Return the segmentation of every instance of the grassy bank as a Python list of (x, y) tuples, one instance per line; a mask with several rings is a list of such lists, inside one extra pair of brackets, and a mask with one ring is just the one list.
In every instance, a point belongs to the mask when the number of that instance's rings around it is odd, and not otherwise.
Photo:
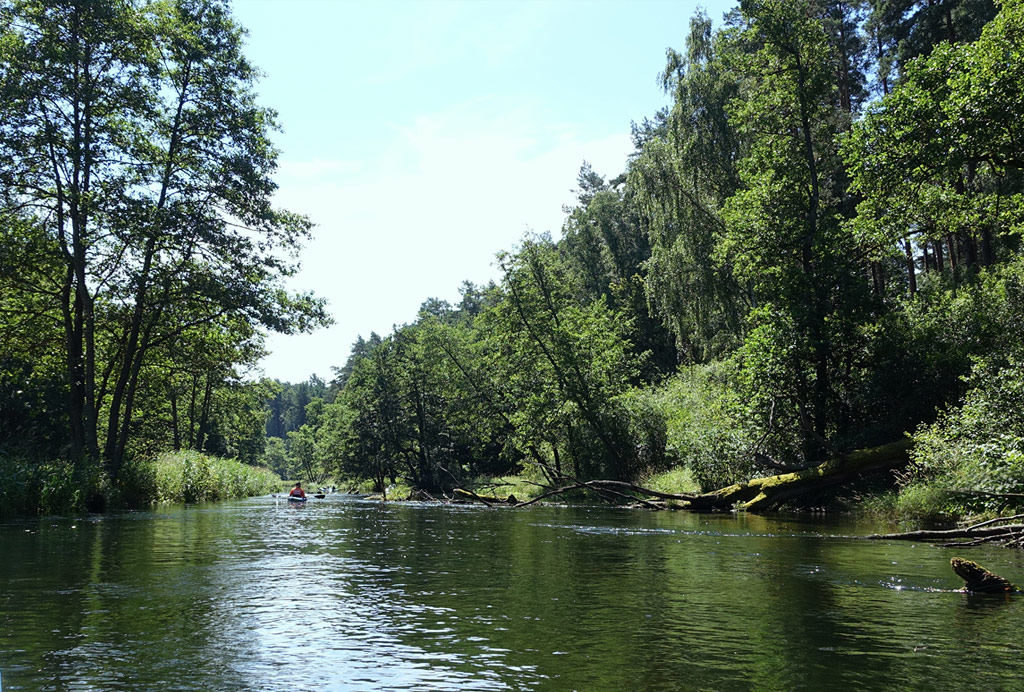
[(9, 514), (60, 514), (85, 511), (87, 499), (97, 495), (106, 496), (108, 508), (142, 508), (160, 504), (178, 504), (246, 497), (281, 490), (281, 479), (270, 470), (249, 465), (237, 460), (218, 458), (192, 451), (163, 453), (155, 458), (136, 459), (125, 466), (115, 484), (107, 483), (98, 469), (76, 473), (72, 464), (64, 461), (35, 462), (0, 454), (0, 511)]
[(0, 453), (0, 512), (7, 514), (50, 514), (74, 512), (84, 510), (85, 500), (98, 484), (97, 474), (88, 474), (84, 481), (76, 479), (73, 465), (63, 461), (36, 462)]
[(125, 467), (118, 480), (116, 494), (120, 504), (129, 507), (141, 507), (156, 504), (179, 504), (247, 497), (278, 491), (281, 487), (281, 479), (269, 469), (249, 465), (234, 459), (225, 459), (190, 451), (163, 453), (154, 459), (138, 460)]

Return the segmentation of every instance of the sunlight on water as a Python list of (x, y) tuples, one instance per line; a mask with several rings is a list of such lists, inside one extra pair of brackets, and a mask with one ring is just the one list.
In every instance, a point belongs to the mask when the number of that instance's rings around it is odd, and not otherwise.
[[(0, 665), (7, 690), (366, 690), (958, 690), (966, 678), (977, 688), (1002, 689), (1024, 674), (1016, 648), (1024, 598), (966, 596), (948, 566), (950, 552), (930, 547), (841, 538), (875, 530), (824, 520), (645, 512), (565, 507), (521, 509), (380, 504), (339, 496), (297, 507), (269, 498), (181, 509), (87, 518), (9, 521), (0, 527)], [(990, 568), (1012, 577), (1024, 571), (1019, 553), (987, 549), (970, 554)]]

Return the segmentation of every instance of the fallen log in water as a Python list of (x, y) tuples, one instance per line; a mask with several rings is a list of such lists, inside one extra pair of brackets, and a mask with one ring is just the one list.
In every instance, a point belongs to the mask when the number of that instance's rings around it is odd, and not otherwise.
[(453, 492), (454, 497), (463, 500), (467, 500), (478, 501), (488, 506), (505, 504), (512, 505), (516, 505), (518, 501), (514, 494), (509, 494), (506, 499), (495, 496), (481, 495), (473, 491), (460, 488), (456, 488)]
[(460, 488), (455, 491), (456, 496), (481, 502), (485, 504), (511, 504), (516, 507), (523, 507), (557, 495), (579, 490), (592, 492), (610, 502), (635, 504), (650, 509), (678, 508), (699, 511), (729, 510), (736, 508), (752, 512), (769, 511), (792, 499), (824, 489), (859, 479), (867, 475), (896, 468), (907, 462), (912, 440), (906, 439), (874, 448), (858, 450), (813, 467), (779, 475), (755, 479), (703, 494), (677, 494), (660, 492), (631, 483), (612, 480), (596, 480), (584, 481), (563, 475), (556, 477), (565, 483), (558, 487), (551, 487), (537, 497), (525, 502), (514, 502), (514, 498), (507, 499), (483, 496)]
[(874, 448), (857, 450), (814, 467), (784, 474), (751, 480), (697, 496), (690, 501), (690, 508), (697, 510), (728, 509), (734, 507), (752, 512), (765, 511), (776, 508), (783, 503), (801, 496), (858, 479), (870, 474), (892, 469), (907, 463), (912, 442), (909, 438)]
[(873, 534), (864, 537), (873, 540), (906, 540), (928, 542), (938, 542), (947, 547), (977, 545), (981, 543), (1003, 541), (1018, 545), (1024, 542), (1024, 524), (1006, 523), (1024, 519), (1024, 513), (1006, 517), (999, 517), (966, 527), (943, 530), (921, 530), (884, 534)]

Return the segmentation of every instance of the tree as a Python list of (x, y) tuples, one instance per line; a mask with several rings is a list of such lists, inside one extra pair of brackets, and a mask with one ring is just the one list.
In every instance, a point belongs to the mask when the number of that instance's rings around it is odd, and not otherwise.
[(628, 415), (616, 397), (625, 393), (638, 375), (640, 359), (631, 353), (627, 337), (628, 323), (600, 300), (583, 307), (572, 299), (574, 293), (567, 268), (558, 258), (550, 239), (526, 240), (516, 254), (498, 257), (504, 275), (505, 299), (495, 308), (489, 326), (493, 338), (501, 342), (496, 350), (505, 366), (515, 408), (510, 416), (523, 447), (549, 445), (559, 467), (559, 449), (569, 452), (574, 461), (577, 476), (592, 474), (600, 469), (616, 478), (630, 478), (640, 470), (636, 441), (631, 439)]
[[(1024, 80), (1021, 64), (1024, 10), (1019, 2), (1007, 2), (975, 43), (958, 45), (943, 44), (928, 55), (909, 62), (899, 86), (872, 108), (845, 143), (844, 153), (853, 177), (853, 189), (862, 196), (854, 229), (879, 256), (900, 252), (908, 255), (907, 280), (909, 293), (917, 292), (916, 269), (953, 273), (956, 280), (996, 261), (1001, 241), (1012, 247), (1015, 241), (1005, 242), (1022, 217), (1020, 198), (1024, 152), (1019, 114), (1024, 106), (1020, 95)], [(920, 263), (912, 259), (920, 251)]]
[(741, 353), (750, 398), (768, 431), (778, 424), (799, 430), (798, 454), (806, 461), (824, 458), (840, 417), (837, 374), (852, 371), (843, 363), (857, 354), (857, 326), (866, 304), (861, 270), (853, 261), (852, 242), (840, 222), (849, 206), (837, 137), (851, 122), (837, 95), (835, 42), (828, 33), (820, 5), (810, 0), (792, 1), (742, 1), (726, 37), (725, 59), (741, 80), (741, 92), (730, 104), (729, 117), (748, 147), (738, 167), (742, 187), (724, 204), (725, 238), (721, 248), (742, 284), (749, 286), (757, 308), (748, 319), (750, 330)]
[(102, 456), (107, 474), (115, 479), (128, 449), (141, 374), (157, 348), (231, 313), (258, 328), (285, 331), (308, 328), (325, 320), (320, 302), (310, 296), (288, 295), (279, 280), (294, 271), (294, 254), (311, 227), (306, 219), (271, 207), (276, 153), (268, 137), (275, 125), (273, 112), (255, 104), (254, 83), (257, 73), (241, 53), (243, 30), (234, 23), (225, 5), (214, 0), (153, 2), (12, 0), (0, 6), (4, 28), (0, 46), (0, 177), (6, 188), (2, 218), (27, 211), (43, 229), (50, 254), (61, 259), (60, 279), (53, 305), (63, 325), (71, 457), (83, 464)]
[(893, 70), (902, 75), (904, 67), (915, 58), (927, 55), (940, 43), (954, 44), (975, 41), (979, 36), (983, 26), (993, 18), (998, 4), (992, 0), (871, 0), (871, 15), (869, 21), (876, 46), (875, 50), (878, 63), (879, 81), (887, 84), (882, 93), (888, 93)]
[(576, 297), (582, 304), (603, 299), (611, 308), (626, 314), (632, 325), (632, 344), (636, 355), (647, 353), (644, 369), (645, 379), (656, 380), (675, 367), (677, 360), (672, 335), (650, 310), (645, 289), (649, 283), (649, 265), (651, 254), (649, 239), (642, 227), (640, 214), (631, 191), (625, 185), (625, 174), (608, 184), (588, 163), (584, 163), (579, 174), (579, 205), (569, 210), (558, 247), (579, 279), (580, 295)]
[(740, 186), (735, 163), (741, 152), (741, 142), (726, 110), (739, 91), (735, 76), (724, 67), (716, 50), (710, 18), (700, 12), (692, 18), (684, 55), (670, 49), (661, 79), (663, 88), (673, 96), (673, 104), (662, 135), (648, 137), (630, 167), (627, 181), (651, 247), (645, 282), (647, 297), (666, 326), (673, 333), (685, 360), (696, 363), (720, 355), (733, 345), (740, 332), (743, 304), (739, 286), (728, 263), (716, 254), (725, 230), (721, 214), (723, 204)]

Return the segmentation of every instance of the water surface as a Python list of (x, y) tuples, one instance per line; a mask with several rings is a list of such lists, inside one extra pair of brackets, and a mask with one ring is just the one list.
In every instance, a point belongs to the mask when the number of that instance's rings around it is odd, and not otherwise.
[(830, 520), (636, 511), (572, 507), (537, 507), (520, 510), (461, 506), (389, 505), (334, 495), (298, 508), (268, 497), (229, 503), (95, 517), (6, 520), (0, 524), (0, 666), (4, 690), (91, 691), (182, 690), (580, 690), (903, 690), (1024, 689), (1024, 665), (1019, 646), (1024, 629), (1024, 596), (969, 596), (955, 591), (961, 584), (947, 565), (952, 554), (964, 555), (1019, 583), (1024, 582), (1024, 561), (1019, 551), (991, 548), (952, 550), (917, 544), (852, 539), (877, 528)]

